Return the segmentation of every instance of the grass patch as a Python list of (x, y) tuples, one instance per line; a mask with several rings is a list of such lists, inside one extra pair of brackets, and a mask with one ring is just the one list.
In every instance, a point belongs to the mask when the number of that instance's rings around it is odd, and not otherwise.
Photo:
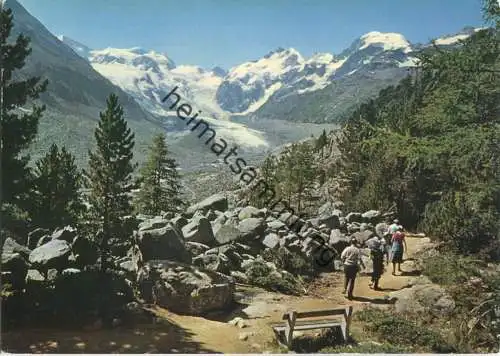
[(365, 323), (364, 330), (374, 336), (383, 344), (388, 344), (397, 348), (403, 348), (410, 352), (430, 352), (447, 353), (456, 351), (455, 347), (451, 345), (437, 332), (431, 329), (427, 326), (422, 326), (417, 320), (388, 311), (371, 308), (367, 308), (355, 314), (356, 319)]
[(469, 280), (470, 277), (479, 275), (477, 272), (479, 261), (470, 258), (448, 253), (437, 255), (426, 259), (423, 268), (423, 274), (427, 276), (433, 282), (442, 285), (447, 286), (464, 283)]

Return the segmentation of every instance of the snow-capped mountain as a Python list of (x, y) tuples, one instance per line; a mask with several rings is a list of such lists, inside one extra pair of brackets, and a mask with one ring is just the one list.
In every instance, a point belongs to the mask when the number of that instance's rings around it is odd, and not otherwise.
[[(218, 67), (208, 70), (192, 65), (177, 65), (166, 54), (137, 48), (123, 49), (109, 48), (101, 50), (91, 50), (87, 47), (64, 36), (59, 38), (71, 47), (79, 54), (89, 60), (93, 68), (134, 97), (143, 107), (152, 112), (163, 115), (168, 114), (168, 108), (161, 101), (162, 97), (176, 86), (183, 98), (201, 110), (204, 114), (217, 119), (228, 119), (232, 116), (243, 116), (257, 112), (263, 105), (279, 101), (290, 96), (300, 95), (322, 90), (335, 81), (355, 74), (376, 77), (386, 77), (395, 73), (397, 78), (405, 74), (408, 68), (417, 65), (415, 54), (423, 46), (411, 44), (402, 34), (372, 31), (361, 36), (338, 55), (327, 53), (317, 53), (307, 59), (294, 48), (279, 48), (256, 60), (243, 63), (232, 68), (228, 71)], [(455, 35), (438, 38), (434, 43), (444, 46), (455, 45), (458, 40), (466, 38), (478, 29), (468, 28)]]

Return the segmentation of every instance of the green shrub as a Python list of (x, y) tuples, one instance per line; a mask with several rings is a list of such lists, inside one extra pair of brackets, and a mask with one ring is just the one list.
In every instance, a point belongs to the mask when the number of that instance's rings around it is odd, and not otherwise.
[(422, 326), (415, 321), (392, 312), (368, 308), (357, 313), (357, 319), (366, 323), (365, 330), (373, 334), (381, 341), (386, 343), (389, 342), (396, 346), (399, 346), (407, 348), (412, 345), (414, 346), (416, 351), (433, 352), (454, 352), (455, 348), (449, 344), (441, 335), (431, 329)]
[(477, 275), (477, 262), (473, 259), (449, 253), (443, 253), (437, 256), (433, 256), (426, 259), (423, 265), (423, 274), (428, 277), (433, 282), (442, 285), (446, 285), (461, 284), (467, 281), (472, 276)]
[(321, 350), (320, 349), (320, 353), (412, 353), (411, 347), (407, 348), (400, 346), (396, 346), (389, 343), (382, 343), (366, 342), (354, 345), (345, 345), (334, 347), (328, 347)]

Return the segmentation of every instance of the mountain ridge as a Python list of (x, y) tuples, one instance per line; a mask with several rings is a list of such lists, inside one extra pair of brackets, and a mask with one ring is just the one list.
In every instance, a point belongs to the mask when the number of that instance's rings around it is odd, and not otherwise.
[[(269, 112), (268, 108), (274, 103), (278, 106), (290, 96), (300, 96), (308, 93), (322, 91), (336, 81), (352, 75), (357, 72), (364, 72), (359, 78), (368, 76), (372, 79), (396, 74), (391, 84), (402, 78), (407, 72), (406, 68), (414, 67), (418, 63), (415, 54), (422, 48), (433, 44), (412, 44), (400, 33), (372, 31), (360, 36), (339, 54), (324, 52), (318, 52), (306, 58), (294, 47), (286, 48), (279, 47), (254, 60), (247, 61), (226, 70), (219, 67), (208, 69), (193, 65), (178, 65), (166, 54), (141, 49), (137, 47), (127, 49), (111, 48), (90, 50), (87, 59), (95, 69), (133, 97), (147, 110), (162, 115), (166, 113), (160, 102), (162, 93), (177, 85), (183, 96), (196, 103), (206, 113), (218, 119), (228, 120), (232, 117), (265, 117)], [(455, 45), (459, 40), (467, 37), (476, 29), (466, 28), (457, 34), (436, 38), (436, 44), (443, 46)], [(89, 48), (67, 37), (61, 37), (61, 40), (77, 52), (82, 52), (81, 48)], [(122, 75), (116, 75), (121, 64)], [(129, 76), (124, 78), (124, 74), (128, 71)]]

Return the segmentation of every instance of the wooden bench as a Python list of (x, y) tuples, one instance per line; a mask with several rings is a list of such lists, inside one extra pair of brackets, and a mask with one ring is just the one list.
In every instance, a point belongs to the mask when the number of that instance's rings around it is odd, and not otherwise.
[[(345, 342), (348, 340), (350, 323), (354, 307), (350, 306), (345, 308), (314, 310), (300, 312), (293, 310), (288, 312), (283, 315), (282, 320), (287, 321), (283, 323), (272, 324), (273, 329), (280, 344), (284, 344), (288, 347), (291, 347), (293, 335), (293, 331), (332, 328), (340, 328)], [(318, 318), (319, 317), (328, 317), (327, 319), (299, 320), (297, 319), (314, 318)], [(285, 343), (280, 341), (284, 339)]]

